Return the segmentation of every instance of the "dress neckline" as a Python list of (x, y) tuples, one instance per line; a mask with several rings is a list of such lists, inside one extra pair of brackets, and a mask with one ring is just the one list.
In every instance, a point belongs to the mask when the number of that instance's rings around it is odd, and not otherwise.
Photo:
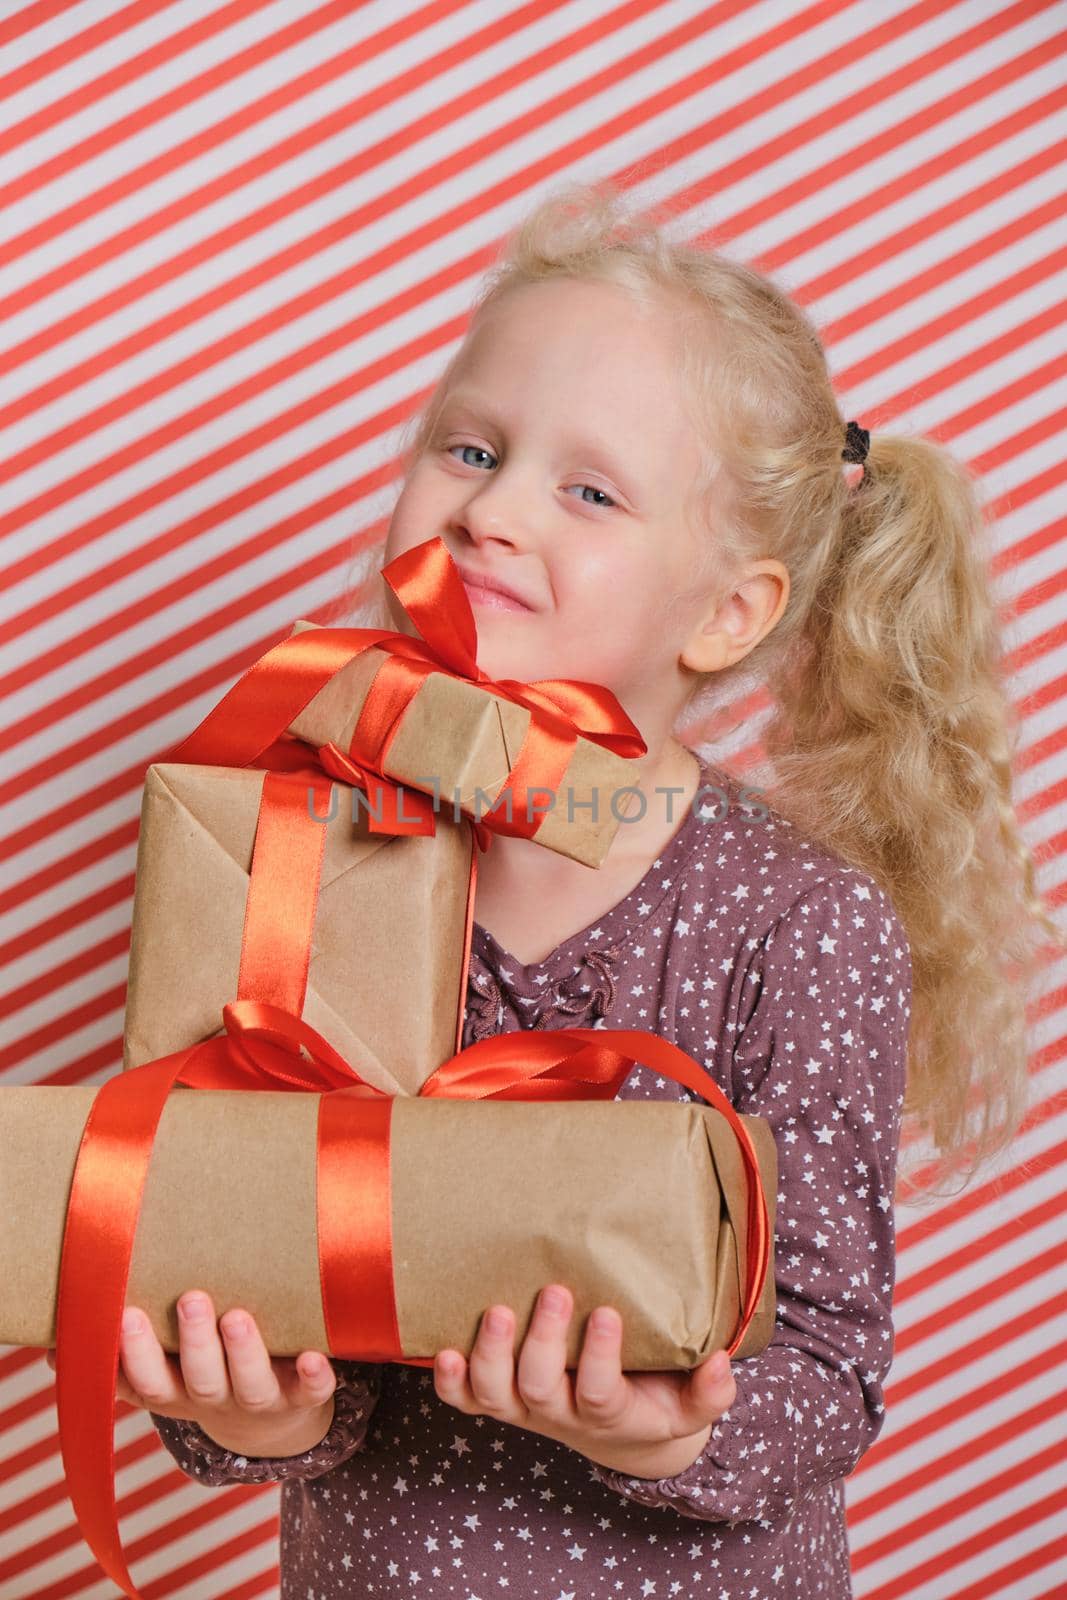
[[(629, 892), (604, 913), (564, 941), (539, 962), (521, 963), (476, 919), (472, 924), (471, 954), (506, 978), (511, 988), (533, 995), (558, 975), (575, 969), (592, 945), (617, 951), (627, 945), (639, 923), (648, 923), (671, 890), (701, 837), (701, 829), (711, 825), (718, 803), (714, 797), (703, 796), (699, 805), (689, 804), (672, 838)], [(696, 799), (705, 784), (732, 792), (729, 776), (720, 772), (694, 752), (700, 769)]]

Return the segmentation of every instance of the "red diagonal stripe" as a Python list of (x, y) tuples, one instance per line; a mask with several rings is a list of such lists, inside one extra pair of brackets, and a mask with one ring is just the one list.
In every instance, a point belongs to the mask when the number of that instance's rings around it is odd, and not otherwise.
[[(25, 36), (80, 4), (80, 0), (34, 0), (34, 2), (21, 5), (17, 11), (0, 19), (0, 48)], [(127, 7), (105, 23), (96, 25), (108, 31), (101, 33), (101, 40), (115, 36), (132, 24), (125, 19), (131, 12), (137, 14), (134, 20), (139, 20), (142, 13), (164, 9), (167, 4), (174, 4), (176, 0), (155, 0), (151, 5), (141, 0), (138, 4)], [(4, 88), (7, 80), (0, 78), (0, 88)], [(77, 39), (84, 39), (87, 35), (81, 34)], [(47, 71), (54, 70), (49, 65)]]

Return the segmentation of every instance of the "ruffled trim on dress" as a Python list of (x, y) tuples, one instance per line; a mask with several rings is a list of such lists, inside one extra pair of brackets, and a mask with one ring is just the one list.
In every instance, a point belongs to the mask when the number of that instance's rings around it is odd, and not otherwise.
[(530, 995), (482, 962), (472, 959), (469, 977), (467, 1006), (472, 1042), (490, 1037), (501, 1031), (505, 1008), (505, 997), (522, 1019), (522, 1027), (532, 1029), (547, 1028), (558, 1018), (564, 1018), (564, 1026), (588, 1026), (606, 1017), (614, 1005), (617, 995), (617, 968), (622, 946), (618, 944), (605, 949), (587, 951), (575, 971), (543, 989), (541, 994)]

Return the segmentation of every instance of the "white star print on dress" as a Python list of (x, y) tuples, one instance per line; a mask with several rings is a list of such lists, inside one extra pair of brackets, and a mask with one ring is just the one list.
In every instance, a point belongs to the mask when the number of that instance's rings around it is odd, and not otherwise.
[[(281, 1600), (423, 1595), (423, 1600), (483, 1600), (509, 1592), (516, 1600), (675, 1597), (679, 1600), (852, 1600), (843, 1482), (882, 1430), (885, 1382), (893, 1355), (892, 1300), (895, 1278), (893, 1194), (905, 1076), (912, 970), (902, 926), (879, 885), (803, 837), (780, 817), (747, 807), (732, 780), (702, 763), (701, 781), (731, 794), (727, 812), (711, 788), (712, 819), (691, 808), (661, 856), (622, 901), (539, 963), (523, 967), (475, 924), (464, 1040), (534, 1026), (645, 1028), (675, 1042), (705, 1067), (739, 1111), (765, 1116), (776, 1138), (779, 1171), (775, 1227), (777, 1318), (767, 1350), (732, 1364), (738, 1395), (694, 1465), (671, 1479), (647, 1480), (607, 1471), (552, 1440), (482, 1417), (467, 1417), (438, 1399), (428, 1370), (337, 1360), (337, 1416), (323, 1443), (301, 1457), (247, 1460), (217, 1447), (196, 1425), (152, 1415), (163, 1443), (186, 1474), (203, 1485), (278, 1481), (281, 1485)], [(616, 1098), (688, 1101), (690, 1092), (638, 1063)]]

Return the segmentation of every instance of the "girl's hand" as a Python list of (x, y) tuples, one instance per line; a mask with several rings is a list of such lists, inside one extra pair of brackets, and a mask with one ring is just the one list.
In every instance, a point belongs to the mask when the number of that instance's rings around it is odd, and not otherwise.
[[(115, 1391), (118, 1399), (168, 1417), (194, 1420), (218, 1441), (251, 1454), (273, 1454), (281, 1452), (254, 1449), (257, 1442), (274, 1442), (305, 1423), (310, 1428), (316, 1411), (324, 1416), (337, 1382), (330, 1359), (320, 1352), (302, 1352), (299, 1357), (270, 1358), (252, 1315), (236, 1308), (227, 1311), (217, 1325), (212, 1299), (204, 1291), (189, 1291), (178, 1300), (180, 1355), (165, 1353), (146, 1316), (138, 1310), (139, 1328), (120, 1335), (120, 1368)], [(54, 1348), (45, 1355), (50, 1367), (55, 1368)], [(199, 1310), (199, 1315), (186, 1319), (184, 1309)]]
[[(484, 1316), (469, 1362), (456, 1350), (439, 1351), (434, 1364), (435, 1391), (443, 1401), (470, 1415), (486, 1414), (566, 1444), (601, 1465), (646, 1476), (673, 1476), (697, 1458), (707, 1441), (711, 1428), (736, 1398), (736, 1385), (726, 1359), (725, 1375), (718, 1377), (713, 1366), (718, 1352), (690, 1372), (621, 1372), (622, 1318), (612, 1307), (598, 1307), (590, 1318), (574, 1379), (565, 1367), (565, 1337), (574, 1306), (570, 1293), (563, 1285), (550, 1285), (563, 1299), (559, 1312), (547, 1307), (543, 1290), (516, 1364), (513, 1350), (515, 1319), (510, 1307), (492, 1306)], [(505, 1331), (494, 1332), (489, 1319), (497, 1311), (505, 1317)], [(593, 1324), (603, 1313), (610, 1324), (603, 1332)], [(642, 1465), (665, 1469), (641, 1473)]]

